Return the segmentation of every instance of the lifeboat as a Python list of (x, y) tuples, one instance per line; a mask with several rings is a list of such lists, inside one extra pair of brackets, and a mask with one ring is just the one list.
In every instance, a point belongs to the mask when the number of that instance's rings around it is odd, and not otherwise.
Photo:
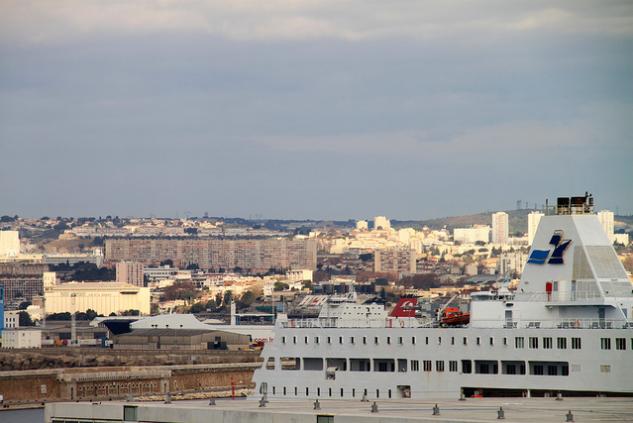
[(456, 326), (465, 325), (469, 323), (470, 317), (470, 313), (466, 312), (462, 312), (458, 307), (448, 307), (442, 312), (442, 316), (439, 322), (443, 325), (450, 326)]

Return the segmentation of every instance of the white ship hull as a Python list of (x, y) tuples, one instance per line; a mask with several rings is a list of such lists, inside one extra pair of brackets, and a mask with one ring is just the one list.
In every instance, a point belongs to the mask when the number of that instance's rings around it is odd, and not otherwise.
[[(275, 369), (260, 368), (253, 377), (258, 389), (266, 382), (268, 397), (293, 398), (361, 398), (366, 391), (368, 399), (402, 398), (408, 396), (415, 399), (434, 398), (457, 398), (463, 391), (468, 395), (476, 390), (495, 395), (541, 395), (545, 393), (582, 394), (633, 394), (633, 331), (629, 329), (544, 329), (396, 328), (303, 329), (277, 328), (274, 342), (266, 347), (264, 358), (276, 357)], [(281, 370), (281, 358), (301, 357), (299, 370)], [(335, 379), (328, 379), (326, 372), (329, 358), (331, 363), (346, 363), (335, 372)], [(364, 359), (370, 362), (370, 371), (351, 370), (351, 366)], [(321, 370), (306, 370), (306, 366), (316, 366), (313, 358), (324, 358)], [(379, 371), (378, 363), (391, 363), (383, 360), (393, 360), (393, 372), (388, 364), (387, 371)], [(605, 338), (610, 339), (610, 350), (601, 350), (601, 344)], [(616, 339), (624, 339), (624, 350), (616, 350)], [(572, 349), (572, 338), (580, 339), (579, 347)], [(544, 348), (544, 338), (551, 338), (551, 348)], [(538, 340), (538, 348), (529, 348), (533, 338)], [(517, 338), (523, 338), (523, 348), (517, 348)], [(481, 364), (488, 364), (488, 373), (482, 373)], [(559, 348), (559, 338), (564, 338), (565, 349)], [(514, 365), (514, 374), (509, 374), (508, 365)], [(464, 367), (470, 363), (470, 373), (464, 373)], [(556, 366), (556, 375), (548, 375), (555, 370), (552, 366)], [(319, 337), (319, 344), (314, 343), (315, 337)], [(362, 344), (363, 337), (367, 338), (367, 344)], [(343, 344), (339, 344), (339, 337), (343, 337)], [(520, 374), (522, 364), (525, 374)], [(292, 343), (295, 336), (298, 344)], [(326, 343), (329, 335), (331, 343)], [(378, 336), (378, 346), (374, 343)]]

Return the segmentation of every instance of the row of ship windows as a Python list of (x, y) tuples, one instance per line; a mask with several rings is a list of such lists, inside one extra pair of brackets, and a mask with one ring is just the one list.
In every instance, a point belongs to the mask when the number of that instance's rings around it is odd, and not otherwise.
[[(425, 372), (444, 372), (446, 368), (444, 360), (422, 360), (420, 368), (420, 360), (381, 358), (372, 359), (362, 358), (316, 358), (306, 357), (302, 359), (298, 357), (281, 357), (280, 361), (282, 370), (326, 371), (326, 379), (336, 379), (336, 373), (349, 371), (354, 372), (417, 372), (421, 370)], [(514, 374), (525, 375), (527, 367), (530, 375), (569, 376), (569, 366), (567, 362), (547, 361), (529, 361), (526, 366), (526, 362), (514, 360), (508, 361), (501, 361), (501, 367), (498, 361), (492, 360), (466, 360), (448, 360), (448, 372), (458, 372), (461, 363), (461, 374), (497, 374), (516, 375)], [(271, 357), (266, 362), (265, 367), (269, 370), (275, 370), (275, 360)]]
[[(282, 389), (282, 395), (287, 397), (288, 393), (287, 388), (284, 386)], [(319, 386), (316, 390), (316, 396), (321, 398), (321, 389)], [(352, 387), (351, 392), (351, 397), (354, 398), (356, 397), (356, 389)], [(310, 388), (306, 386), (305, 391), (305, 396), (310, 396)], [(388, 388), (387, 393), (387, 397), (392, 399), (392, 390)], [(328, 388), (328, 397), (333, 397), (333, 392), (332, 388)], [(345, 392), (344, 388), (340, 388), (340, 397), (343, 399)], [(277, 391), (276, 386), (272, 386), (272, 394), (277, 396)], [(298, 387), (294, 387), (294, 395), (297, 396), (299, 395), (299, 391)], [(380, 398), (380, 389), (376, 389), (376, 394), (375, 398)], [(363, 396), (366, 397), (368, 396), (368, 390), (364, 388), (363, 392)]]
[[(552, 349), (554, 344), (554, 338), (550, 337), (542, 337), (542, 349)], [(566, 337), (556, 337), (556, 349), (567, 349), (568, 342)], [(626, 338), (615, 338), (615, 350), (626, 350)], [(578, 337), (572, 337), (570, 343), (571, 349), (582, 349), (582, 340)], [(539, 337), (528, 337), (528, 345), (530, 349), (539, 349)], [(525, 337), (515, 337), (514, 342), (515, 348), (520, 349), (525, 348)], [(601, 349), (606, 350), (611, 350), (611, 338), (601, 338)], [(373, 345), (380, 345), (380, 337), (373, 337)], [(488, 345), (494, 346), (495, 342), (494, 337), (488, 337)], [(397, 337), (397, 342), (400, 346), (404, 344), (404, 337)], [(476, 337), (475, 340), (476, 345), (482, 345), (482, 337)], [(349, 344), (355, 344), (357, 340), (353, 336), (349, 338)], [(456, 337), (450, 337), (450, 345), (456, 345)], [(468, 337), (462, 337), (462, 345), (468, 345)], [(508, 337), (503, 337), (502, 342), (504, 346), (508, 346)], [(366, 345), (368, 342), (368, 337), (363, 336), (362, 339), (362, 344)], [(411, 337), (410, 341), (411, 345), (416, 345), (416, 337)], [(297, 344), (298, 340), (298, 336), (292, 336), (292, 343)], [(392, 338), (388, 336), (385, 340), (388, 345), (392, 344)], [(327, 344), (332, 344), (334, 338), (327, 336)], [(344, 337), (340, 336), (338, 339), (338, 344), (344, 344)], [(318, 336), (313, 338), (315, 344), (320, 344), (320, 339)], [(442, 337), (437, 337), (437, 345), (442, 345)], [(309, 337), (305, 335), (304, 340), (305, 345), (309, 343)], [(429, 346), (430, 337), (425, 337), (425, 344)], [(282, 343), (286, 344), (287, 341), (286, 336), (282, 336)], [(631, 349), (633, 349), (633, 338), (631, 338)]]

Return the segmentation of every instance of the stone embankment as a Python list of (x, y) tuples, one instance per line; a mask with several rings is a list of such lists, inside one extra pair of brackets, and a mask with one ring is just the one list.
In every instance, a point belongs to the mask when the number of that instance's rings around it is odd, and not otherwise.
[(148, 351), (136, 350), (132, 351), (95, 348), (65, 348), (53, 348), (12, 350), (0, 349), (0, 371), (29, 370), (53, 368), (133, 366), (192, 364), (215, 364), (228, 362), (237, 363), (259, 361), (259, 351), (189, 351)]
[(237, 397), (245, 389), (251, 388), (252, 373), (260, 364), (258, 352), (172, 352), (112, 351), (85, 351), (64, 349), (65, 355), (44, 350), (40, 351), (27, 350), (9, 353), (5, 351), (0, 352), (0, 368), (14, 368), (10, 370), (0, 371), (0, 394), (4, 396), (4, 408), (55, 401), (92, 400), (96, 401), (146, 397), (161, 398), (166, 394), (188, 398), (224, 396), (235, 388)]

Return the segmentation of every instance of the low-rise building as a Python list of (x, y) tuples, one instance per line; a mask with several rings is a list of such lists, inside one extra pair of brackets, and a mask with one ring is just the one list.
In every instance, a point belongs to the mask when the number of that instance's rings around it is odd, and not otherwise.
[(34, 328), (16, 328), (12, 329), (6, 329), (2, 331), (2, 347), (10, 349), (39, 348), (42, 346), (42, 333), (40, 329)]
[(148, 329), (133, 329), (131, 332), (113, 336), (113, 345), (114, 349), (150, 350), (208, 350), (217, 349), (224, 350), (229, 349), (234, 350), (247, 347), (251, 341), (250, 337), (246, 335), (211, 329), (185, 329), (171, 328), (167, 329), (161, 328), (152, 328)]

